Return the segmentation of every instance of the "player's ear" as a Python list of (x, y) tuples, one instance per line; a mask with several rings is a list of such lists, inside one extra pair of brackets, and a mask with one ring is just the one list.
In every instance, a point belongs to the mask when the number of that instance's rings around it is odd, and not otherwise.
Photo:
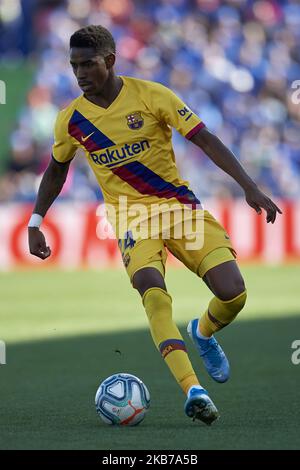
[(111, 53), (104, 58), (106, 65), (107, 69), (109, 69), (113, 67), (115, 63), (115, 54)]

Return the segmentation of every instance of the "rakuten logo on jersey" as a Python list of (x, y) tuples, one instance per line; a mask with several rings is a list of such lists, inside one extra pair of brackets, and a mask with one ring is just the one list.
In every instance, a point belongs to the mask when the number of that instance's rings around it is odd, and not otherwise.
[(121, 162), (125, 160), (130, 159), (150, 148), (150, 145), (147, 139), (142, 141), (131, 144), (126, 144), (120, 148), (115, 149), (111, 150), (109, 147), (100, 153), (89, 153), (94, 163), (98, 165), (103, 165), (109, 168), (117, 165)]

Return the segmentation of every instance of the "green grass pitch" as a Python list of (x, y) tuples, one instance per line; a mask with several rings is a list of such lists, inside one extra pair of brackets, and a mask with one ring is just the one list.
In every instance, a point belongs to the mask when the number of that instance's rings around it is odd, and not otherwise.
[[(221, 419), (210, 427), (190, 421), (183, 413), (184, 397), (152, 343), (145, 315), (138, 295), (130, 286), (126, 273), (121, 270), (63, 272), (59, 271), (23, 271), (0, 274), (0, 339), (7, 343), (7, 364), (0, 367), (0, 449), (169, 449), (299, 449), (300, 435), (300, 406), (299, 401), (300, 365), (293, 365), (291, 361), (293, 340), (300, 339), (300, 265), (277, 267), (243, 266), (242, 270), (248, 287), (248, 301), (245, 309), (234, 323), (217, 336), (231, 361), (232, 373), (230, 381), (225, 384), (214, 383), (207, 375), (184, 330), (188, 320), (200, 314), (206, 306), (211, 296), (205, 285), (191, 273), (183, 269), (169, 270), (166, 278), (169, 291), (173, 297), (174, 317), (185, 337), (192, 362), (202, 384), (207, 388), (220, 411)], [(136, 428), (106, 426), (95, 413), (94, 396), (99, 383), (114, 372), (128, 372), (139, 376), (149, 388), (151, 396), (151, 407), (143, 423)]]

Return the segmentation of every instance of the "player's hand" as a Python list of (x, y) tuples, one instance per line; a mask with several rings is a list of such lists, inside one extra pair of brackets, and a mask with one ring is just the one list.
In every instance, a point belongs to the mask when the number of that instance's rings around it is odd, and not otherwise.
[(276, 219), (277, 213), (282, 214), (282, 211), (278, 207), (272, 200), (256, 187), (252, 187), (252, 188), (245, 190), (245, 195), (247, 203), (259, 214), (261, 214), (263, 208), (266, 212), (266, 219), (267, 223), (271, 222), (273, 224)]
[(40, 258), (44, 260), (44, 259), (48, 258), (51, 254), (51, 250), (49, 246), (46, 246), (46, 241), (44, 236), (42, 232), (36, 227), (29, 227), (28, 230), (28, 235), (29, 249), (31, 254)]

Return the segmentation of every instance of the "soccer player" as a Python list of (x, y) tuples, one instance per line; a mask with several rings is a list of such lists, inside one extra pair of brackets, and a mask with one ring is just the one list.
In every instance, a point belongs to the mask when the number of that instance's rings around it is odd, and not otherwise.
[[(84, 150), (88, 162), (93, 170), (101, 188), (107, 206), (114, 208), (117, 215), (127, 215), (126, 223), (116, 222), (114, 226), (125, 266), (133, 286), (140, 293), (149, 322), (154, 343), (186, 396), (184, 407), (186, 415), (210, 425), (220, 414), (206, 391), (200, 384), (190, 362), (182, 336), (172, 318), (172, 299), (167, 290), (164, 278), (167, 248), (192, 271), (203, 279), (214, 295), (201, 317), (191, 320), (188, 326), (188, 332), (202, 359), (209, 375), (218, 382), (228, 381), (230, 371), (228, 359), (213, 335), (233, 321), (245, 304), (246, 294), (244, 282), (235, 259), (236, 255), (226, 232), (210, 213), (204, 210), (187, 183), (179, 177), (171, 142), (172, 126), (203, 150), (214, 163), (233, 178), (243, 189), (247, 203), (259, 214), (265, 209), (267, 222), (274, 223), (279, 208), (261, 191), (247, 174), (233, 154), (173, 92), (161, 84), (115, 74), (114, 70), (116, 47), (111, 33), (101, 26), (88, 26), (77, 31), (70, 37), (70, 62), (79, 85), (83, 93), (58, 114), (55, 130), (52, 158), (41, 182), (34, 210), (28, 225), (30, 253), (42, 259), (49, 258), (51, 251), (40, 229), (41, 223), (53, 201), (57, 198), (65, 182), (70, 164), (78, 149)], [(199, 219), (202, 223), (203, 240), (200, 248), (186, 246), (192, 232), (183, 233), (181, 237), (165, 236), (165, 227), (158, 222), (156, 236), (139, 236), (127, 228), (133, 219), (130, 209), (142, 204), (146, 208), (158, 205), (162, 202), (165, 212), (174, 212), (169, 227), (175, 228), (175, 212), (178, 208), (186, 209), (192, 225)], [(126, 197), (127, 209), (120, 208), (120, 199)], [(140, 219), (147, 225), (153, 214)]]

